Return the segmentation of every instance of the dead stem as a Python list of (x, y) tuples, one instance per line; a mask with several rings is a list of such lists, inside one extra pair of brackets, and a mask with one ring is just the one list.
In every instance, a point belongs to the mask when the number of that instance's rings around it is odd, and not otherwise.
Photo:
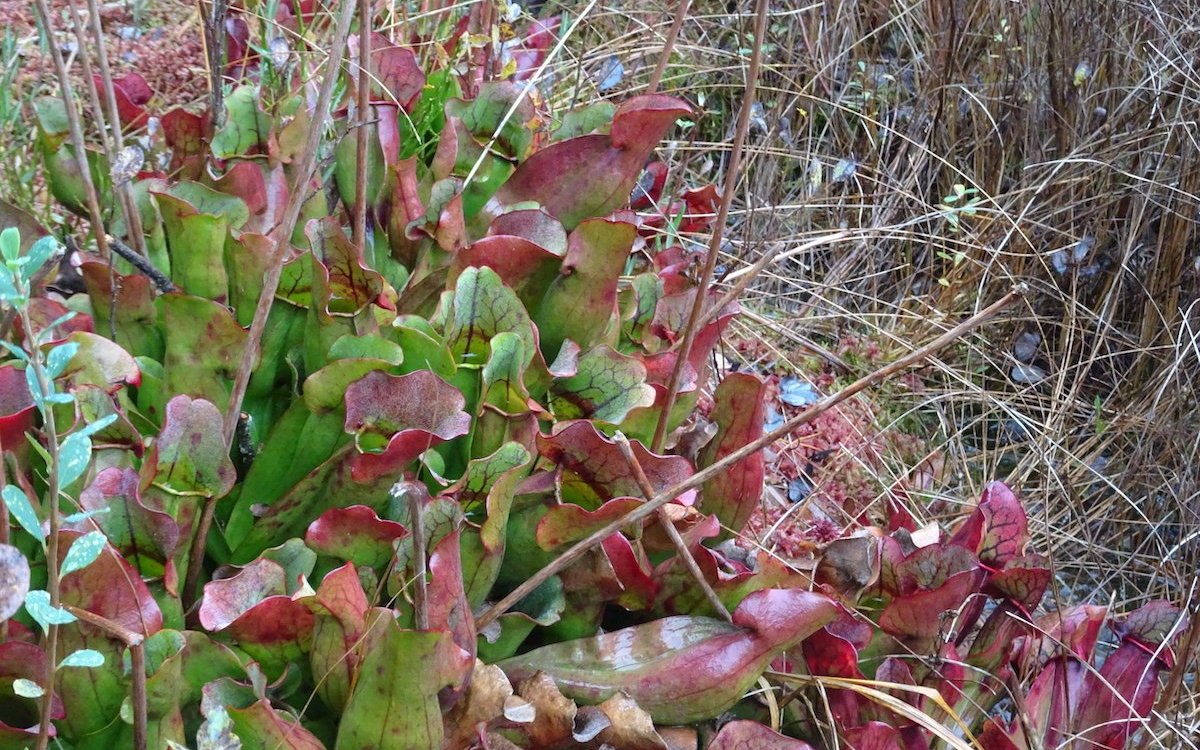
[(769, 0), (757, 0), (754, 38), (746, 85), (732, 148), (726, 169), (720, 206), (714, 224), (704, 268), (699, 281), (691, 311), (681, 339), (675, 351), (676, 359), (666, 387), (662, 408), (652, 442), (652, 451), (661, 452), (666, 439), (667, 428), (680, 384), (697, 334), (720, 251), (730, 207), (737, 184), (742, 154), (749, 127), (762, 56), (763, 40), (767, 23)]
[[(683, 538), (669, 516), (664, 505), (657, 509), (657, 519), (660, 526), (669, 538), (676, 550), (678, 559), (681, 560), (715, 612), (727, 621), (732, 621), (732, 616), (710, 585)], [(614, 438), (646, 500), (655, 497), (655, 491), (628, 440), (622, 433), (618, 432)]]

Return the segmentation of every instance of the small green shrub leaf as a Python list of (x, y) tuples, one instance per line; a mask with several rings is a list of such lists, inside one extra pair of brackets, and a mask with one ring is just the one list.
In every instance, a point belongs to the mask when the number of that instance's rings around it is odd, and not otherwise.
[(41, 543), (45, 544), (45, 535), (42, 529), (40, 521), (23, 491), (15, 485), (10, 484), (5, 486), (2, 492), (3, 499), (9, 511), (21, 526), (25, 530)]
[(35, 699), (41, 697), (44, 693), (43, 688), (34, 681), (24, 678), (16, 678), (12, 685), (13, 690), (16, 695), (27, 698)]
[(51, 625), (60, 625), (72, 623), (76, 620), (74, 615), (62, 608), (53, 606), (50, 602), (49, 593), (43, 590), (30, 590), (26, 596), (25, 601), (25, 607), (30, 616), (42, 627), (43, 631), (48, 632)]
[(6, 227), (0, 234), (0, 252), (2, 252), (5, 261), (15, 261), (19, 254), (20, 250), (20, 231), (15, 227)]
[(58, 242), (52, 236), (44, 236), (35, 242), (28, 250), (26, 264), (22, 269), (22, 273), (28, 281), (51, 259), (58, 249)]
[(55, 347), (51, 350), (47, 357), (46, 366), (47, 375), (52, 378), (56, 377), (62, 373), (70, 361), (75, 355), (79, 348), (79, 344), (75, 342), (68, 342)]
[(102, 653), (92, 649), (79, 649), (70, 654), (61, 661), (59, 665), (60, 668), (67, 667), (95, 668), (104, 666), (105, 659)]
[(92, 446), (90, 436), (77, 432), (67, 436), (61, 445), (59, 451), (57, 475), (60, 488), (67, 488), (83, 475), (87, 469), (91, 456)]
[(75, 571), (83, 569), (95, 561), (105, 547), (106, 539), (103, 533), (99, 531), (92, 531), (77, 539), (73, 542), (66, 555), (60, 568), (60, 576), (65, 576)]

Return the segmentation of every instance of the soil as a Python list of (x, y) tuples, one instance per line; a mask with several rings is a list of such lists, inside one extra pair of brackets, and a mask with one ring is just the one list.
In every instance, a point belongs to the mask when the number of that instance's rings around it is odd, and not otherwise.
[[(180, 0), (154, 0), (138, 3), (128, 0), (124, 2), (106, 2), (99, 6), (109, 64), (114, 78), (135, 72), (141, 75), (155, 94), (148, 107), (152, 111), (164, 111), (172, 107), (201, 101), (206, 94), (207, 76), (199, 15), (196, 4)], [(35, 23), (35, 9), (33, 0), (0, 0), (0, 19), (16, 38), (21, 57), (16, 83), (19, 91), (36, 95), (56, 93), (58, 89), (53, 63), (49, 54), (42, 49)], [(48, 0), (53, 18), (54, 36), (78, 85), (82, 78), (76, 38), (68, 14), (74, 5), (87, 26), (86, 0)]]

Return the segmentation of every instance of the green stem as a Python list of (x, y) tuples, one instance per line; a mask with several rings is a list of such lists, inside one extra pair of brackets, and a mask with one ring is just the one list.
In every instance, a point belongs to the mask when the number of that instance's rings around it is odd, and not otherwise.
[[(42, 401), (43, 431), (47, 440), (47, 449), (50, 459), (48, 468), (47, 493), (49, 532), (46, 549), (47, 579), (47, 589), (52, 607), (60, 607), (58, 551), (60, 516), (58, 505), (59, 485), (58, 481), (59, 447), (53, 405)], [(49, 624), (44, 647), (46, 683), (41, 701), (38, 738), (35, 746), (36, 750), (44, 750), (48, 747), (57, 660), (58, 625)], [(39, 389), (43, 397), (51, 393), (50, 381), (43, 365), (41, 352), (32, 333), (35, 329), (28, 313), (28, 308), (23, 308), (21, 314), (24, 329), (27, 333), (30, 359), (28, 366), (33, 368)]]

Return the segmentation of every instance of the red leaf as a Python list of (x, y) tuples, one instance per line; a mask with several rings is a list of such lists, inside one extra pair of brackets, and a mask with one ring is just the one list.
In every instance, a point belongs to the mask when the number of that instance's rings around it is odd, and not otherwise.
[(460, 551), (460, 532), (455, 530), (443, 538), (432, 551), (429, 562), (430, 580), (427, 600), (429, 621), (431, 628), (449, 631), (456, 645), (474, 658), (476, 650), (476, 635), (473, 616), (464, 591), (463, 574)]
[(523, 238), (532, 242), (558, 256), (565, 254), (567, 247), (567, 234), (561, 223), (544, 211), (537, 209), (522, 209), (508, 212), (500, 215), (493, 220), (487, 231), (487, 236), (502, 235), (509, 235)]
[(24, 372), (10, 365), (0, 367), (0, 443), (7, 451), (18, 451), (25, 443), (25, 433), (33, 427), (36, 408), (33, 403)]
[(615, 599), (620, 606), (630, 610), (646, 609), (653, 602), (657, 594), (657, 585), (643, 565), (628, 539), (620, 533), (607, 537), (602, 544), (602, 549), (612, 568), (616, 578), (622, 589), (622, 593)]
[[(711, 418), (718, 426), (717, 433), (700, 454), (698, 465), (703, 468), (713, 464), (760, 437), (763, 432), (766, 386), (757, 376), (747, 373), (731, 373), (722, 380), (714, 395), (715, 404)], [(739, 533), (758, 506), (762, 493), (765, 474), (765, 461), (762, 451), (757, 451), (706, 482), (701, 489), (701, 512), (715, 514), (730, 533)]]
[(843, 733), (842, 739), (848, 750), (905, 750), (900, 732), (891, 726), (881, 722), (873, 721), (864, 726), (850, 729)]
[(1011, 559), (1004, 569), (989, 576), (987, 587), (990, 592), (996, 592), (1011, 599), (1027, 609), (1034, 609), (1040, 601), (1049, 584), (1051, 576), (1050, 569), (1043, 564), (1039, 558), (1026, 557)]
[[(372, 33), (371, 50), (370, 54), (372, 66), (371, 70), (374, 80), (372, 84), (371, 101), (396, 103), (407, 112), (411, 112), (418, 98), (424, 89), (426, 78), (412, 49), (405, 47), (393, 45), (380, 34)], [(350, 39), (352, 54), (357, 58), (357, 36)]]
[(942, 619), (943, 613), (957, 609), (965, 603), (970, 596), (978, 591), (985, 575), (981, 569), (974, 569), (953, 574), (938, 588), (895, 597), (885, 608), (879, 619), (879, 626), (890, 634), (912, 638), (921, 641), (930, 641), (938, 636), (944, 625)]
[(1152, 709), (1158, 688), (1158, 675), (1166, 665), (1165, 661), (1156, 657), (1140, 644), (1128, 640), (1108, 656), (1098, 674), (1090, 670), (1083, 676), (1079, 704), (1074, 715), (1080, 746), (1121, 750), (1126, 747), (1130, 736), (1140, 728)]
[(310, 524), (305, 535), (305, 542), (308, 547), (321, 554), (348, 561), (359, 567), (381, 567), (390, 561), (393, 551), (393, 541), (407, 537), (409, 532), (401, 524), (388, 520), (380, 519), (372, 509), (366, 506), (356, 505), (346, 508), (331, 508)]
[(231, 577), (212, 581), (206, 584), (199, 612), (200, 623), (206, 629), (213, 632), (224, 630), (244, 614), (265, 599), (274, 596), (287, 596), (286, 572), (280, 564), (272, 560), (260, 558), (245, 566), (237, 573)]
[(465, 268), (473, 267), (488, 267), (494, 269), (503, 283), (517, 292), (524, 300), (526, 286), (531, 287), (530, 294), (535, 296), (544, 291), (557, 273), (561, 260), (558, 256), (541, 246), (525, 238), (515, 236), (494, 234), (479, 239), (454, 255), (447, 281), (451, 286)]
[[(548, 460), (566, 469), (570, 473), (562, 477), (563, 490), (569, 495), (574, 494), (569, 489), (581, 482), (592, 490), (601, 501), (619, 497), (642, 497), (642, 492), (617, 444), (602, 435), (589, 420), (570, 421), (551, 436), (538, 435), (537, 442), (538, 452)], [(658, 492), (686, 479), (694, 472), (686, 458), (652, 453), (638, 441), (630, 441), (633, 453), (645, 472), (652, 487)]]
[[(163, 617), (160, 608), (140, 576), (111, 545), (106, 544), (99, 557), (88, 566), (65, 577), (61, 582), (60, 595), (63, 602), (112, 620), (128, 630), (149, 637), (163, 628)], [(60, 563), (74, 541), (83, 535), (78, 531), (61, 530), (59, 543)]]
[[(129, 73), (112, 79), (113, 88), (119, 117), (123, 126), (128, 129), (136, 129), (145, 125), (148, 116), (144, 107), (154, 95), (145, 80), (139, 73)], [(102, 98), (104, 95), (103, 78), (93, 74), (93, 83)]]
[(366, 614), (370, 606), (354, 565), (349, 563), (325, 575), (314, 597), (306, 598), (305, 602), (314, 614), (313, 644), (309, 657), (314, 675), (320, 675), (316, 688), (322, 699), (336, 711), (342, 710), (349, 697), (352, 685), (361, 663), (366, 625)]
[(140, 556), (148, 555), (160, 563), (166, 563), (177, 548), (179, 540), (179, 528), (170, 514), (148, 508), (142, 501), (139, 489), (140, 479), (136, 471), (128, 468), (110, 467), (102, 470), (81, 494), (79, 499), (80, 509), (84, 511), (108, 511), (99, 513), (88, 519), (72, 524), (64, 524), (64, 528), (85, 532), (97, 528), (104, 532), (109, 542), (140, 567)]
[(431, 446), (468, 433), (472, 418), (463, 410), (465, 399), (459, 390), (441, 380), (430, 371), (421, 370), (401, 376), (393, 376), (381, 371), (373, 371), (347, 387), (345, 397), (346, 411), (345, 430), (360, 437), (366, 434), (388, 437), (387, 447), (380, 453), (363, 453), (354, 457), (352, 464), (352, 476), (355, 482), (365, 483), (389, 473), (397, 473)]
[(173, 154), (171, 169), (179, 169), (185, 162), (200, 157), (204, 150), (204, 133), (207, 126), (208, 114), (199, 115), (188, 112), (181, 108), (175, 108), (162, 115), (161, 122), (164, 137)]
[(246, 204), (251, 215), (259, 214), (268, 207), (268, 192), (262, 169), (257, 163), (250, 161), (237, 161), (223, 175), (214, 182), (214, 187), (221, 192), (241, 198)]
[(1003, 482), (991, 482), (985, 488), (976, 509), (950, 540), (950, 544), (960, 546), (977, 553), (980, 562), (993, 569), (1002, 568), (1009, 560), (1023, 555), (1029, 540), (1026, 514), (1019, 500)]
[(568, 503), (552, 507), (537, 524), (536, 537), (539, 547), (550, 552), (566, 544), (578, 541), (642, 505), (643, 501), (628, 497), (619, 497), (605, 503), (594, 511), (589, 511), (577, 505)]
[[(24, 708), (32, 721), (36, 723), (36, 700), (19, 697), (11, 693), (12, 680), (20, 678), (30, 680), (40, 685), (45, 685), (45, 658), (43, 649), (34, 644), (16, 640), (8, 640), (0, 644), (0, 682), (8, 688), (4, 697), (5, 709), (5, 716), (11, 723), (16, 720), (20, 704), (28, 702)], [(55, 693), (51, 707), (52, 718), (61, 720), (65, 715), (65, 711), (61, 700)], [(26, 738), (24, 746), (32, 747), (34, 743), (29, 740), (36, 738), (36, 730), (32, 736)], [(0, 723), (0, 728), (9, 726), (6, 724)], [(14, 623), (9, 623), (11, 629)], [(0, 739), (4, 734), (0, 732)], [(13, 747), (23, 746), (18, 744)]]
[(226, 72), (230, 78), (237, 79), (241, 77), (257, 58), (257, 54), (250, 44), (250, 28), (240, 13), (234, 13), (227, 16), (224, 21), (227, 42), (226, 57), (227, 61)]
[(1108, 612), (1107, 607), (1092, 605), (1078, 605), (1062, 610), (1054, 611), (1043, 616), (1036, 621), (1037, 630), (1045, 633), (1045, 637), (1033, 642), (1033, 646), (1040, 646), (1041, 652), (1037, 660), (1043, 661), (1060, 652), (1060, 644), (1081, 659), (1090, 661), (1100, 632)]
[(720, 197), (715, 186), (710, 184), (698, 189), (686, 191), (682, 196), (685, 208), (685, 213), (679, 225), (679, 231), (683, 233), (702, 232), (708, 229), (715, 218), (720, 201)]
[(710, 618), (682, 616), (665, 618), (594, 637), (548, 645), (500, 664), (515, 683), (541, 670), (555, 680), (564, 695), (590, 703), (601, 702), (621, 690), (631, 697), (659, 723), (683, 724), (711, 718), (735, 704), (775, 656), (803, 640), (836, 616), (837, 606), (826, 597), (806, 591), (774, 589), (750, 593), (734, 613), (732, 624)]
[(1146, 604), (1115, 623), (1114, 628), (1122, 638), (1132, 638), (1143, 644), (1154, 647), (1168, 642), (1171, 637), (1187, 628), (1189, 617), (1182, 616), (1178, 608), (1163, 600), (1156, 600)]
[(352, 244), (335, 218), (326, 217), (309, 221), (305, 228), (305, 233), (312, 245), (314, 266), (314, 300), (325, 314), (353, 315), (357, 313), (379, 298), (384, 288), (383, 277), (365, 265), (361, 250)]
[(644, 95), (628, 100), (617, 109), (609, 135), (587, 135), (558, 142), (535, 153), (518, 167), (496, 196), (501, 204), (510, 205), (526, 201), (536, 201), (570, 230), (586, 218), (606, 215), (626, 203), (647, 158), (675, 121), (691, 113), (691, 109), (680, 100), (662, 95)]
[(709, 744), (706, 750), (812, 750), (812, 746), (805, 742), (784, 736), (757, 722), (746, 720), (735, 720), (725, 724)]
[(536, 20), (531, 23), (525, 37), (521, 42), (519, 48), (512, 54), (516, 64), (515, 80), (520, 81), (529, 80), (546, 58), (547, 51), (556, 38), (556, 34), (561, 22), (561, 16), (556, 15), (549, 18)]
[[(858, 651), (849, 641), (830, 632), (828, 627), (818, 631), (804, 641), (803, 646), (805, 658), (811, 672), (816, 675), (860, 679), (864, 677), (858, 667)], [(877, 679), (882, 680), (886, 678), (877, 675)]]

